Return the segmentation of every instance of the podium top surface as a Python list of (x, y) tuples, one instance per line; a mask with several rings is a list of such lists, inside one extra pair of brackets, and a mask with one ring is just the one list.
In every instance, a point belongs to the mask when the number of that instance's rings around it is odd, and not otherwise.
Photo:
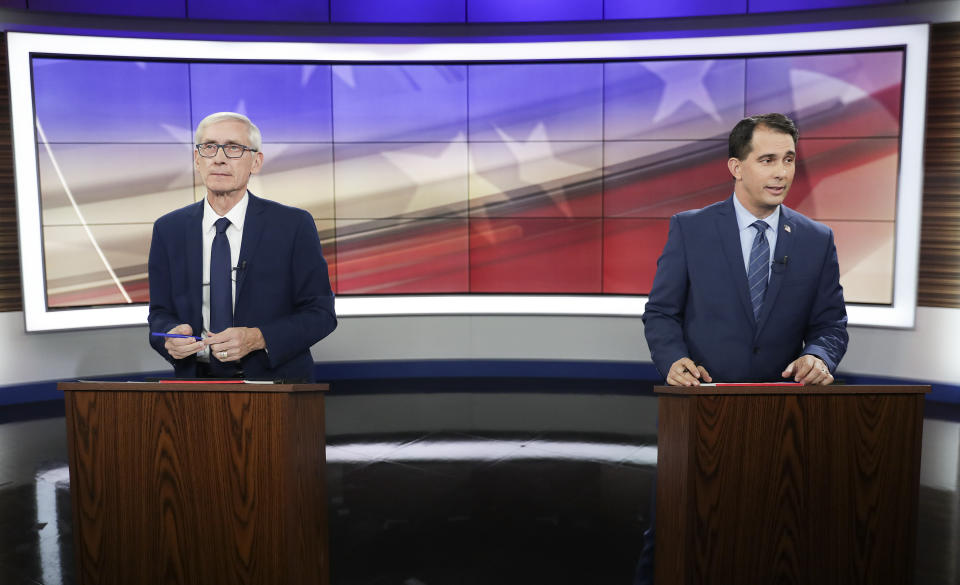
[(704, 385), (693, 387), (667, 386), (654, 386), (654, 392), (663, 395), (687, 395), (691, 396), (714, 395), (759, 395), (782, 394), (817, 395), (883, 394), (922, 394), (929, 393), (932, 388), (928, 385), (824, 385), (804, 386), (793, 384), (774, 383), (772, 384), (726, 384)]
[(207, 382), (199, 380), (192, 381), (136, 382), (90, 381), (62, 382), (57, 384), (58, 390), (66, 392), (73, 391), (106, 391), (121, 392), (125, 391), (158, 392), (178, 391), (201, 392), (285, 393), (302, 392), (324, 392), (329, 390), (330, 384), (288, 384), (266, 383), (227, 383)]

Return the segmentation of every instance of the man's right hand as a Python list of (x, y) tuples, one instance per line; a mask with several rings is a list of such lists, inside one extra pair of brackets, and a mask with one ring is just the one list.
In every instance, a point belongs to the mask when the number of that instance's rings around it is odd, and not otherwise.
[[(195, 354), (204, 348), (204, 342), (190, 338), (166, 338), (164, 346), (171, 357), (179, 360)], [(181, 324), (171, 329), (167, 333), (187, 335), (193, 335), (192, 327), (188, 324)]]
[(712, 379), (705, 368), (696, 364), (688, 356), (675, 361), (671, 366), (666, 381), (669, 385), (678, 386), (699, 386), (702, 381), (708, 383), (712, 382)]

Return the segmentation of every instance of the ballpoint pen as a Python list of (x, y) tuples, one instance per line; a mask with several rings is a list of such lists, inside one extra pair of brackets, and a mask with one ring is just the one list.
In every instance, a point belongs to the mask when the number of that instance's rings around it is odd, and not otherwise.
[(155, 336), (171, 338), (178, 338), (193, 339), (199, 341), (203, 338), (191, 335), (169, 333), (153, 332), (152, 331), (151, 335)]

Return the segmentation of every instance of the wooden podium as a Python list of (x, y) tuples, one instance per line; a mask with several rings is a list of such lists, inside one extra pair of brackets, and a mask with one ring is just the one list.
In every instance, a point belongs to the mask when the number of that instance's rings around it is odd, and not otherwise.
[(80, 585), (225, 584), (325, 584), (329, 583), (325, 477), (324, 395), (327, 385), (76, 382), (57, 385), (65, 394), (77, 580)]
[(908, 584), (913, 582), (924, 396), (930, 386), (756, 386), (689, 387), (656, 387), (659, 398), (655, 581), (657, 585), (812, 584), (823, 585)]

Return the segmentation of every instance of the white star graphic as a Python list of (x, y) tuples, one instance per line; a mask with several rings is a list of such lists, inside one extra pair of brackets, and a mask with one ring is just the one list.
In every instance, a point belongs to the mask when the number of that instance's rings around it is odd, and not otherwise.
[(356, 88), (356, 83), (353, 66), (347, 65), (339, 65), (337, 66), (333, 66), (333, 73), (346, 85), (351, 88)]
[[(192, 143), (193, 137), (193, 133), (191, 129), (184, 127), (163, 123), (159, 123), (161, 128), (178, 143), (188, 142)], [(185, 181), (188, 182), (192, 179), (194, 171), (193, 172), (192, 157), (185, 161), (182, 171), (173, 176), (167, 186), (168, 189), (176, 189), (181, 187)], [(191, 143), (190, 150), (192, 151), (193, 147)]]
[(720, 123), (721, 117), (704, 83), (704, 77), (713, 65), (712, 61), (675, 61), (671, 62), (656, 62), (644, 63), (645, 67), (660, 78), (664, 83), (664, 87), (658, 107), (653, 119), (654, 123), (662, 121), (677, 111), (680, 107), (689, 102), (694, 104), (716, 121)]
[[(549, 141), (544, 124), (539, 122), (524, 141), (518, 141), (513, 139), (498, 127), (495, 129), (514, 160), (510, 168), (523, 184), (519, 185), (513, 181), (505, 188), (514, 189), (519, 187), (541, 185), (546, 188), (550, 185), (561, 184), (576, 176), (591, 172), (598, 172), (596, 168), (569, 162), (558, 157), (555, 149), (557, 145)], [(502, 195), (503, 186), (497, 186), (478, 172), (473, 153), (471, 153), (471, 175), (472, 191), (491, 202), (485, 195)], [(574, 214), (562, 190), (548, 190), (549, 195), (559, 210), (568, 218)], [(490, 174), (501, 172), (502, 167), (490, 170)]]
[(317, 65), (304, 65), (301, 69), (301, 79), (300, 83), (301, 87), (306, 87), (317, 69)]
[(800, 112), (811, 109), (823, 109), (834, 105), (834, 100), (839, 99), (842, 105), (847, 105), (858, 100), (870, 97), (863, 89), (844, 80), (818, 72), (800, 69), (791, 69), (790, 74), (790, 82), (795, 112)]
[(444, 206), (459, 198), (459, 194), (449, 192), (454, 182), (461, 176), (464, 163), (465, 138), (462, 133), (458, 133), (441, 152), (435, 155), (424, 154), (420, 151), (395, 150), (382, 152), (381, 156), (410, 180), (413, 191), (398, 213), (418, 212), (437, 207), (438, 201)]
[(184, 142), (189, 142), (193, 140), (193, 133), (191, 129), (185, 127), (164, 123), (159, 123), (160, 127), (177, 142), (181, 143)]
[[(518, 176), (529, 185), (541, 184), (561, 178), (573, 176), (593, 169), (589, 167), (563, 161), (556, 157), (553, 144), (548, 139), (544, 123), (539, 121), (524, 142), (514, 140), (499, 128), (495, 128), (497, 132), (518, 163)], [(527, 164), (529, 163), (547, 163), (545, 164)]]

